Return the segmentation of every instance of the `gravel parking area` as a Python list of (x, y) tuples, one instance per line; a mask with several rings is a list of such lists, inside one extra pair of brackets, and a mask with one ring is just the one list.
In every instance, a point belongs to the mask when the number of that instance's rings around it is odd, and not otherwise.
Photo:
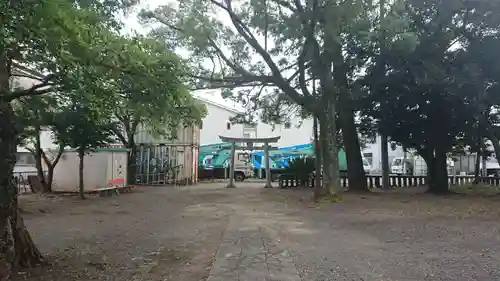
[(240, 183), (236, 189), (225, 189), (223, 183), (208, 183), (190, 187), (140, 187), (132, 193), (108, 198), (92, 197), (82, 202), (75, 197), (61, 196), (43, 197), (23, 196), (21, 203), (28, 228), (36, 243), (51, 261), (52, 265), (21, 272), (13, 280), (177, 280), (181, 281), (220, 280), (332, 280), (485, 280), (500, 280), (500, 243), (498, 198), (455, 196), (445, 198), (428, 195), (396, 194), (344, 195), (345, 202), (332, 204), (325, 202), (317, 204), (310, 201), (311, 190), (292, 190), (264, 189), (262, 183)]

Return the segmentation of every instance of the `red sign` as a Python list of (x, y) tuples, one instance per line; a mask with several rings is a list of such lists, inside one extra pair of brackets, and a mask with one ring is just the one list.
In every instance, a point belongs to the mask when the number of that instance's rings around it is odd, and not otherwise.
[(115, 178), (117, 179), (112, 179), (108, 181), (109, 186), (110, 185), (114, 185), (121, 184), (125, 183), (125, 179), (123, 178)]

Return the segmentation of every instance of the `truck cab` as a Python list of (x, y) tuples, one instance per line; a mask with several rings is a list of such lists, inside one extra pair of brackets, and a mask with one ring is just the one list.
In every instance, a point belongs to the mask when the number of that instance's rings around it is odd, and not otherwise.
[[(240, 150), (236, 150), (234, 157), (235, 157), (234, 178), (237, 181), (242, 181), (253, 176), (253, 166), (251, 163), (251, 155), (248, 151)], [(229, 168), (231, 163), (230, 154), (231, 156), (231, 150), (222, 150), (214, 154), (210, 160), (210, 164), (206, 168)]]
[[(235, 153), (235, 159), (234, 177), (236, 181), (243, 181), (248, 178), (251, 178), (253, 175), (253, 165), (251, 159), (251, 153), (243, 150), (236, 150)], [(231, 159), (226, 160), (229, 162), (230, 160)], [(227, 163), (228, 166), (231, 163)]]
[(391, 174), (404, 175), (413, 175), (414, 166), (413, 163), (412, 159), (404, 157), (396, 157), (392, 159), (391, 167), (391, 171), (390, 169)]

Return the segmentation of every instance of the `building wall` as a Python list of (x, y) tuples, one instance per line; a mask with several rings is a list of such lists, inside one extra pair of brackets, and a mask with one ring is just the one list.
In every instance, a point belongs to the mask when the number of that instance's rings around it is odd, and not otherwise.
[[(367, 144), (365, 149), (362, 150), (363, 156), (370, 161), (370, 154), (371, 156), (371, 165), (373, 171), (381, 171), (381, 160), (382, 162), (381, 153), (381, 137), (377, 135), (375, 142), (370, 144)], [(395, 150), (392, 149), (390, 143), (388, 144), (389, 164), (390, 165), (394, 157), (403, 157), (404, 153), (403, 148), (397, 145)]]
[[(78, 191), (78, 178), (79, 160), (76, 152), (67, 152), (62, 155), (60, 162), (56, 166), (54, 172), (54, 182), (53, 180), (54, 190), (61, 191)], [(84, 182), (85, 190), (91, 190), (106, 187), (107, 183), (106, 179), (107, 175), (108, 157), (107, 153), (93, 153), (84, 157)]]
[[(127, 151), (102, 149), (101, 151), (90, 153), (84, 157), (84, 187), (86, 191), (94, 190), (100, 188), (104, 188), (108, 186), (108, 180), (119, 178), (127, 179)], [(54, 174), (53, 189), (59, 191), (77, 191), (79, 184), (78, 172), (79, 168), (79, 161), (78, 154), (73, 151), (69, 151), (62, 154), (60, 161), (54, 170)]]
[(238, 111), (207, 103), (205, 103), (207, 110), (207, 115), (203, 120), (203, 125), (200, 134), (200, 141), (201, 145), (213, 144), (221, 142), (219, 135), (234, 137), (243, 137), (258, 138), (279, 136), (281, 137), (277, 145), (281, 147), (299, 144), (308, 143), (312, 140), (312, 119), (302, 121), (298, 118), (291, 120), (289, 124), (271, 125), (259, 122), (255, 126), (243, 124), (230, 124), (230, 120), (238, 114)]
[(230, 122), (231, 118), (236, 116), (239, 111), (224, 108), (224, 107), (204, 102), (206, 106), (207, 110), (207, 116), (203, 120), (203, 125), (200, 131), (200, 144), (202, 145), (216, 143), (221, 142), (219, 135), (233, 137), (243, 137), (243, 124), (231, 124)]
[(313, 119), (300, 120), (300, 118), (294, 118), (287, 124), (271, 125), (262, 123), (258, 123), (255, 133), (256, 137), (266, 137), (281, 136), (277, 144), (280, 147), (284, 147), (308, 143), (312, 142), (313, 132)]
[(184, 127), (183, 125), (179, 125), (177, 132), (177, 138), (173, 139), (166, 137), (162, 136), (158, 136), (150, 133), (146, 128), (138, 128), (135, 137), (135, 144), (159, 144), (178, 145), (193, 146), (191, 145), (199, 146), (200, 142), (200, 131), (198, 126), (192, 126)]

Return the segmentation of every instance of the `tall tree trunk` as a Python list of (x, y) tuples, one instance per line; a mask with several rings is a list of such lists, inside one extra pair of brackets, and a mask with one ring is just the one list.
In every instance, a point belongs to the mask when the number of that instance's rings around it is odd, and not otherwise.
[(55, 166), (52, 165), (47, 167), (47, 171), (46, 188), (46, 192), (52, 192), (52, 187), (54, 172)]
[(347, 160), (347, 171), (349, 183), (349, 191), (362, 192), (369, 192), (365, 173), (363, 165), (360, 143), (359, 138), (354, 120), (354, 112), (352, 108), (352, 102), (350, 98), (345, 96), (347, 94), (341, 94), (341, 98), (339, 100), (339, 119), (343, 134), (343, 139)]
[(79, 194), (81, 199), (83, 200), (85, 199), (84, 188), (84, 151), (80, 151), (78, 152), (79, 160)]
[(127, 166), (128, 164), (127, 177), (127, 184), (132, 185), (134, 185), (136, 180), (137, 164), (137, 147), (133, 139), (130, 139), (128, 143), (127, 147), (129, 150), (128, 157), (128, 161)]
[(13, 181), (13, 171), (16, 161), (15, 153), (16, 151), (16, 134), (12, 118), (12, 109), (9, 104), (1, 101), (0, 124), (0, 170), (2, 171), (0, 174), (0, 247), (0, 280), (8, 280), (17, 250), (15, 247), (15, 233), (16, 229), (12, 227), (15, 223), (15, 218), (17, 199), (17, 188)]
[(41, 184), (43, 188), (43, 192), (49, 192), (52, 190), (48, 190), (47, 186), (45, 176), (43, 169), (42, 160), (42, 156), (43, 152), (41, 147), (40, 130), (41, 132), (40, 127), (36, 128), (35, 143), (35, 148), (34, 152), (35, 160), (35, 166), (37, 170), (37, 175)]
[(17, 188), (14, 182), (13, 172), (16, 161), (17, 134), (13, 111), (11, 104), (3, 99), (5, 95), (10, 92), (10, 75), (6, 55), (3, 51), (0, 55), (0, 277), (0, 281), (9, 280), (13, 268), (25, 266), (35, 265), (43, 262), (43, 257), (33, 242), (26, 228), (19, 212), (17, 200)]
[(436, 149), (435, 156), (435, 166), (436, 170), (435, 179), (436, 184), (428, 191), (434, 194), (445, 194), (449, 192), (448, 176), (447, 157), (446, 152), (440, 149)]
[(55, 168), (64, 152), (64, 145), (60, 143), (58, 150), (58, 151), (55, 157), (52, 161), (48, 157), (43, 150), (41, 150), (42, 154), (42, 156), (47, 167), (47, 174), (45, 182), (45, 188), (46, 192), (52, 192), (52, 188), (54, 173)]
[(441, 149), (434, 149), (433, 153), (429, 152), (422, 156), (426, 162), (427, 168), (427, 183), (429, 187), (428, 192), (438, 195), (441, 194), (445, 194), (449, 192), (448, 176), (447, 165), (447, 159), (446, 152)]
[(16, 138), (17, 134), (13, 118), (13, 112), (10, 103), (4, 102), (0, 102), (0, 172), (0, 212), (0, 280), (8, 280), (11, 272), (12, 268), (32, 266), (43, 262), (43, 257), (33, 242), (25, 226), (18, 209), (17, 196), (17, 188), (13, 181), (13, 170), (15, 165), (16, 159), (15, 155), (17, 142)]
[[(360, 142), (355, 122), (354, 115), (353, 102), (351, 96), (347, 74), (349, 72), (347, 64), (344, 61), (342, 52), (342, 48), (339, 44), (335, 53), (336, 58), (334, 61), (334, 79), (335, 79), (338, 92), (338, 99), (336, 104), (335, 104), (338, 109), (338, 115), (343, 135), (343, 140), (347, 161), (347, 170), (349, 185), (349, 191), (362, 192), (369, 192), (363, 165)], [(336, 111), (334, 116), (337, 116)]]
[(331, 131), (336, 127), (332, 125), (332, 121), (327, 118), (322, 118), (319, 120), (320, 128), (320, 133), (319, 135), (321, 147), (321, 152), (323, 164), (323, 184), (325, 189), (328, 193), (333, 195), (341, 191), (339, 179), (338, 174), (338, 156), (334, 154), (337, 150), (335, 144), (336, 135), (336, 131)]
[(318, 132), (318, 120), (314, 115), (313, 124), (313, 136), (314, 140), (315, 162), (315, 172), (314, 193), (314, 199), (316, 200), (320, 197), (322, 192), (321, 179), (321, 158), (322, 160), (321, 154), (319, 137)]
[(328, 192), (330, 190), (330, 186), (333, 184), (332, 180), (332, 176), (329, 171), (331, 170), (331, 158), (328, 152), (329, 147), (328, 140), (327, 129), (328, 131), (328, 126), (327, 122), (324, 117), (319, 119), (320, 130), (319, 131), (319, 139), (321, 159), (322, 163), (321, 164), (321, 170), (323, 178), (323, 185), (324, 191)]
[(431, 190), (431, 186), (435, 185), (435, 177), (436, 179), (435, 172), (436, 170), (435, 165), (436, 167), (435, 159), (433, 151), (433, 149), (427, 149), (419, 151), (419, 155), (424, 159), (426, 165), (427, 171), (426, 177), (425, 182), (426, 180), (426, 184)]
[(475, 152), (476, 154), (474, 171), (474, 175), (475, 181), (474, 179), (474, 184), (479, 184), (481, 177), (480, 171), (481, 153), (481, 146), (479, 143), (476, 147)]

